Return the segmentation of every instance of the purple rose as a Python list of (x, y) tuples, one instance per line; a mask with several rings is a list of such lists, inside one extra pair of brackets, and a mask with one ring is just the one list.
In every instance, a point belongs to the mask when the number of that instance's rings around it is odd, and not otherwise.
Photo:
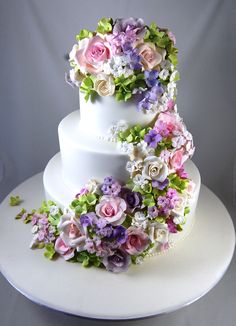
[(112, 240), (119, 245), (124, 244), (126, 242), (128, 234), (127, 233), (127, 229), (124, 227), (120, 225), (120, 226), (115, 227), (113, 230), (113, 232), (111, 236)]
[(140, 208), (142, 204), (142, 197), (141, 193), (137, 192), (134, 192), (129, 189), (124, 187), (125, 188), (122, 188), (120, 195), (125, 201), (127, 205), (127, 212), (133, 212), (136, 208)]
[(113, 34), (125, 33), (129, 33), (129, 31), (133, 31), (140, 37), (142, 37), (145, 32), (145, 30), (144, 21), (140, 18), (135, 18), (129, 17), (131, 18), (120, 18), (116, 19), (113, 30)]
[(118, 249), (113, 254), (109, 256), (105, 256), (103, 259), (103, 263), (107, 270), (116, 273), (118, 273), (127, 271), (129, 266), (131, 262), (131, 259), (129, 255), (123, 251)]

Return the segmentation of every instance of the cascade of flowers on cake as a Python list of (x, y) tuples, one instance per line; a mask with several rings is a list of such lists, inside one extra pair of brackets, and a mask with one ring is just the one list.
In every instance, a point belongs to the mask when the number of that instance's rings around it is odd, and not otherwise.
[(71, 70), (66, 80), (81, 89), (87, 100), (95, 96), (115, 96), (118, 101), (128, 101), (134, 96), (139, 98), (137, 109), (144, 113), (157, 112), (156, 119), (150, 126), (129, 126), (123, 121), (118, 121), (108, 132), (112, 139), (127, 156), (127, 169), (129, 177), (126, 183), (122, 183), (110, 176), (105, 176), (103, 181), (90, 180), (76, 195), (70, 206), (63, 211), (53, 202), (44, 202), (39, 210), (28, 213), (23, 209), (16, 217), (32, 224), (33, 238), (30, 247), (45, 248), (45, 256), (51, 259), (57, 255), (61, 256), (68, 261), (79, 262), (86, 266), (104, 267), (109, 271), (117, 273), (126, 271), (132, 263), (139, 264), (147, 257), (161, 253), (171, 246), (169, 239), (171, 235), (182, 231), (188, 217), (189, 207), (194, 191), (194, 184), (189, 178), (184, 169), (184, 162), (194, 154), (192, 137), (178, 114), (175, 102), (176, 96), (176, 82), (179, 77), (176, 69), (177, 59), (177, 52), (174, 35), (168, 29), (162, 29), (153, 24), (146, 26), (142, 19), (117, 19), (113, 23), (112, 19), (103, 18), (99, 23), (96, 32), (82, 30), (77, 37), (78, 43), (74, 45), (70, 55)]

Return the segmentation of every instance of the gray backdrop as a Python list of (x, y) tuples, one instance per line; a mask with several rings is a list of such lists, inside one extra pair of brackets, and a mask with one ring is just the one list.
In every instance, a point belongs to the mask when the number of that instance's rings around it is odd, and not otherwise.
[[(83, 27), (94, 29), (98, 19), (104, 16), (119, 17), (142, 17), (148, 24), (153, 21), (162, 27), (167, 26), (176, 34), (179, 51), (179, 68), (181, 79), (178, 85), (178, 108), (194, 138), (197, 149), (193, 159), (199, 168), (203, 183), (213, 190), (224, 203), (231, 214), (232, 218), (236, 219), (235, 209), (236, 201), (236, 163), (236, 129), (235, 125), (236, 95), (235, 61), (236, 55), (235, 36), (236, 26), (235, 21), (236, 7), (234, 0), (202, 0), (196, 1), (156, 0), (102, 0), (98, 1), (74, 0), (67, 1), (45, 0), (0, 0), (0, 37), (1, 43), (0, 60), (1, 64), (0, 89), (0, 201), (18, 184), (27, 178), (43, 170), (48, 160), (59, 150), (57, 134), (57, 127), (61, 119), (78, 107), (78, 94), (64, 82), (64, 74), (70, 67), (63, 57), (72, 48), (75, 34)], [(177, 312), (144, 321), (130, 322), (129, 325), (221, 325), (234, 325), (236, 314), (236, 284), (235, 280), (236, 264), (234, 260), (222, 281), (208, 294), (198, 302)], [(57, 313), (35, 305), (16, 292), (1, 276), (0, 281), (0, 322), (1, 326), (31, 325), (33, 320), (34, 325), (77, 325), (95, 325), (95, 323)]]

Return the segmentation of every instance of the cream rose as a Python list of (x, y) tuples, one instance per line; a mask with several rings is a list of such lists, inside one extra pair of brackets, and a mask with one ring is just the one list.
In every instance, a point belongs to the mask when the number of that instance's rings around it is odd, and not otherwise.
[(148, 233), (149, 233), (149, 237), (152, 243), (158, 242), (161, 244), (163, 244), (168, 243), (169, 237), (169, 233), (168, 228), (166, 224), (162, 224), (157, 222), (156, 223), (152, 223), (149, 228)]
[(145, 42), (145, 43), (138, 44), (137, 47), (139, 50), (139, 54), (141, 57), (141, 61), (145, 69), (151, 70), (152, 69), (156, 68), (165, 58), (166, 54), (166, 50), (157, 47), (152, 43)]
[(167, 178), (168, 174), (168, 168), (166, 164), (159, 158), (155, 156), (147, 156), (144, 161), (144, 165), (143, 169), (142, 174), (146, 179), (152, 180), (156, 180), (162, 182)]
[(114, 94), (115, 90), (115, 84), (113, 79), (112, 76), (110, 76), (103, 74), (99, 74), (96, 79), (94, 83), (94, 90), (101, 96), (111, 96)]

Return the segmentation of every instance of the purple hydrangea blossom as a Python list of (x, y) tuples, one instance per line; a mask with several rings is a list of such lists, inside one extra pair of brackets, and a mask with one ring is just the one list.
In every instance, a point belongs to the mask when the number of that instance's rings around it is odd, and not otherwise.
[(136, 208), (140, 208), (142, 204), (142, 195), (138, 192), (133, 192), (133, 191), (129, 189), (124, 187), (125, 188), (122, 188), (120, 195), (120, 197), (124, 199), (127, 205), (127, 212), (133, 212)]
[(167, 177), (163, 182), (162, 182), (155, 180), (152, 181), (152, 185), (155, 189), (156, 188), (160, 190), (164, 190), (169, 184), (169, 181)]
[(168, 229), (170, 233), (177, 233), (177, 227), (175, 223), (173, 222), (173, 218), (169, 218), (167, 221)]
[(101, 186), (101, 190), (104, 195), (116, 196), (120, 193), (121, 189), (121, 185), (112, 177), (106, 177), (104, 180), (102, 185)]
[(148, 207), (148, 213), (151, 218), (154, 218), (158, 216), (159, 215), (159, 211), (157, 207), (155, 206), (150, 206), (152, 207)]
[(91, 226), (95, 224), (96, 224), (98, 219), (95, 213), (93, 212), (89, 212), (91, 213), (82, 214), (80, 217), (80, 222), (83, 227), (86, 227)]
[(151, 130), (150, 130), (148, 134), (145, 135), (144, 139), (145, 143), (146, 141), (150, 147), (155, 148), (157, 147), (158, 143), (162, 140), (162, 136), (159, 134), (153, 129)]
[(153, 86), (150, 90), (146, 92), (143, 99), (139, 102), (137, 107), (138, 111), (146, 110), (150, 110), (152, 108), (153, 104), (157, 104), (158, 102), (158, 98), (162, 95), (164, 91), (162, 87), (160, 82), (158, 81), (157, 85)]
[(106, 237), (110, 238), (112, 236), (113, 230), (112, 226), (110, 225), (111, 226), (107, 226), (96, 230), (96, 234), (101, 237)]
[(183, 179), (187, 179), (188, 177), (188, 173), (185, 171), (183, 166), (176, 171), (176, 172), (179, 177)]
[(107, 270), (116, 273), (124, 272), (128, 269), (131, 262), (131, 259), (129, 255), (123, 251), (118, 249), (113, 254), (109, 256), (105, 256), (103, 259), (103, 263)]
[(131, 44), (132, 43), (127, 42), (123, 44), (122, 48), (124, 53), (127, 57), (129, 61), (129, 65), (131, 69), (136, 70), (142, 69), (141, 68), (142, 66), (140, 62), (141, 58), (137, 51), (137, 49), (134, 49)]
[(151, 88), (152, 87), (157, 85), (158, 84), (158, 80), (157, 79), (159, 74), (157, 70), (153, 70), (149, 71), (147, 69), (144, 73), (144, 75), (147, 86)]

